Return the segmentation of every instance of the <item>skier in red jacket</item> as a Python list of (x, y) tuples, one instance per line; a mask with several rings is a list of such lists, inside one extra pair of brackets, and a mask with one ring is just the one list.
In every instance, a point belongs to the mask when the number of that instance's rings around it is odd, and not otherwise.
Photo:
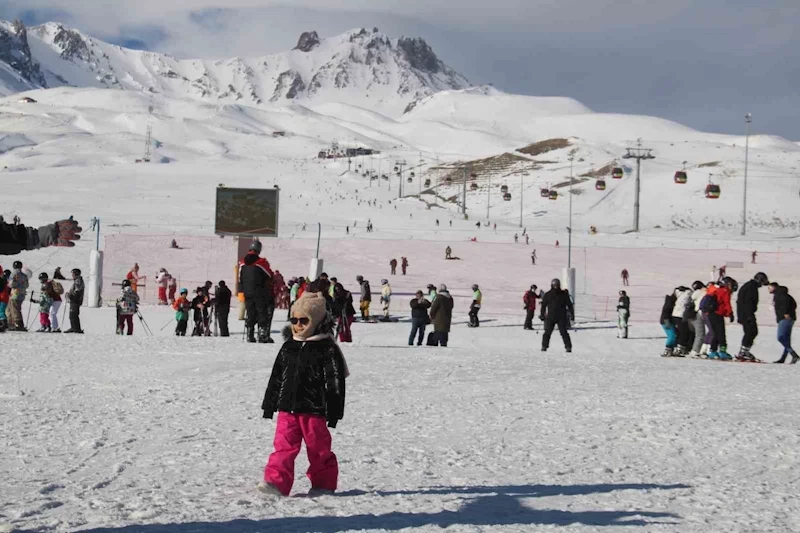
[(537, 286), (534, 284), (523, 296), (524, 309), (526, 310), (526, 316), (524, 326), (524, 330), (533, 330), (532, 321), (535, 315), (536, 305), (536, 301), (539, 296), (537, 293)]

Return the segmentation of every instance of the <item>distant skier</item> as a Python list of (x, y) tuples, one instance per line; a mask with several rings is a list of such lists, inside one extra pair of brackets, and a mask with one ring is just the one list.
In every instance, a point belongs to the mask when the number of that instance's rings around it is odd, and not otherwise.
[(528, 245), (529, 245), (529, 235), (526, 234), (525, 237), (525, 244)]
[(52, 279), (57, 280), (66, 280), (61, 271), (61, 267), (57, 267), (54, 272), (53, 277)]
[(381, 296), (380, 300), (382, 304), (383, 316), (380, 321), (388, 322), (390, 319), (390, 312), (389, 312), (392, 294), (392, 289), (387, 279), (383, 279), (381, 282), (382, 287)]
[(531, 254), (532, 265), (534, 265), (535, 267), (537, 257), (536, 250), (534, 249)]
[(67, 301), (69, 304), (69, 313), (70, 327), (65, 333), (83, 334), (80, 321), (80, 308), (83, 303), (85, 288), (85, 284), (83, 279), (81, 270), (76, 268), (71, 271), (73, 279), (73, 284), (66, 296)]
[(778, 329), (777, 334), (779, 342), (784, 348), (781, 358), (774, 363), (781, 364), (785, 362), (787, 355), (791, 355), (792, 359), (791, 364), (797, 364), (800, 357), (793, 349), (791, 345), (791, 334), (793, 326), (796, 320), (796, 302), (785, 287), (773, 282), (768, 287), (769, 292), (773, 294), (773, 303), (778, 324)]
[(139, 297), (133, 289), (131, 282), (127, 279), (122, 281), (122, 292), (116, 301), (118, 319), (117, 330), (117, 334), (124, 335), (126, 324), (128, 329), (127, 335), (133, 335), (133, 316), (138, 312)]
[(425, 298), (422, 291), (418, 290), (415, 295), (415, 298), (410, 301), (412, 324), (412, 328), (408, 340), (408, 345), (413, 347), (415, 336), (417, 339), (417, 346), (421, 345), (424, 338), (425, 330), (430, 319), (428, 314), (428, 310), (431, 306), (431, 302)]
[(628, 327), (630, 316), (630, 299), (625, 291), (622, 289), (619, 293), (619, 298), (617, 306), (618, 320), (618, 329), (617, 338), (622, 339), (628, 339)]
[(692, 302), (694, 309), (694, 317), (690, 323), (694, 336), (694, 341), (690, 353), (690, 357), (700, 358), (706, 356), (708, 352), (708, 347), (705, 343), (705, 337), (706, 333), (705, 324), (705, 320), (703, 313), (700, 309), (700, 303), (707, 293), (705, 285), (699, 280), (692, 283)]
[(221, 337), (229, 337), (229, 323), (228, 325), (231, 304), (232, 294), (231, 290), (228, 288), (224, 280), (220, 280), (215, 293), (215, 304), (214, 308), (219, 326), (219, 333)]
[(536, 307), (536, 301), (539, 296), (537, 293), (537, 287), (535, 284), (530, 287), (530, 290), (525, 292), (523, 296), (524, 309), (526, 310), (526, 316), (524, 324), (524, 330), (533, 330), (533, 319), (535, 315)]
[(477, 283), (472, 285), (473, 294), (473, 298), (470, 306), (469, 317), (469, 322), (468, 326), (475, 328), (479, 327), (480, 325), (478, 314), (481, 308), (482, 302), (482, 294)]
[(169, 274), (166, 269), (162, 267), (159, 271), (156, 276), (156, 282), (158, 286), (158, 305), (168, 305), (167, 296), (167, 292), (169, 284)]
[(137, 262), (133, 267), (128, 273), (125, 280), (128, 280), (131, 288), (134, 293), (138, 294), (138, 288), (139, 282), (147, 279), (147, 277), (139, 275), (140, 268)]
[(448, 245), (446, 248), (445, 253), (446, 259), (451, 259), (452, 257), (452, 250), (450, 246)]
[(407, 272), (407, 269), (409, 265), (408, 259), (405, 257), (401, 257), (401, 267), (402, 275), (406, 276)]
[(175, 317), (177, 324), (175, 332), (175, 336), (185, 336), (187, 330), (189, 315), (191, 308), (191, 301), (188, 300), (188, 289), (181, 289), (178, 299), (173, 302), (172, 307), (176, 312)]
[(390, 262), (390, 271), (391, 275), (396, 275), (396, 270), (398, 262), (397, 261), (394, 257)]
[(361, 316), (363, 321), (368, 321), (370, 318), (371, 289), (369, 281), (364, 279), (360, 274), (356, 278), (361, 288), (360, 305)]
[(754, 250), (751, 254), (751, 264), (756, 264), (757, 252), (755, 251)]
[(541, 304), (540, 318), (544, 323), (545, 330), (542, 341), (542, 352), (547, 351), (553, 330), (557, 325), (567, 353), (571, 353), (572, 349), (571, 339), (568, 332), (570, 322), (574, 320), (574, 308), (570, 297), (567, 291), (561, 289), (561, 284), (559, 279), (553, 279), (551, 283), (551, 289), (543, 296)]
[(168, 274), (168, 303), (171, 305), (175, 300), (175, 296), (177, 289), (177, 279), (170, 274)]
[(623, 286), (629, 286), (629, 273), (627, 269), (623, 269), (621, 273), (621, 277)]
[(559, 246), (559, 242), (560, 241), (556, 240), (555, 245), (556, 248), (559, 248), (560, 244)]
[(740, 350), (736, 357), (740, 361), (750, 362), (755, 361), (755, 358), (750, 352), (758, 333), (756, 314), (758, 307), (759, 299), (758, 288), (769, 285), (769, 281), (767, 275), (762, 272), (758, 272), (753, 278), (742, 285), (738, 293), (737, 300), (737, 308), (736, 312), (738, 323), (742, 325), (744, 335), (742, 341)]
[(514, 235), (514, 242), (517, 243), (519, 242), (519, 236), (516, 232)]
[(726, 266), (724, 265), (718, 269), (718, 277), (719, 281), (723, 280), (723, 279), (726, 275)]

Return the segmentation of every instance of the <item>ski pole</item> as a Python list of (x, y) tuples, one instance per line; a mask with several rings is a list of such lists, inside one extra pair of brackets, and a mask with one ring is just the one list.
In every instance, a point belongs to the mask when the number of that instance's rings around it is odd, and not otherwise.
[(59, 326), (63, 325), (65, 321), (67, 304), (66, 306), (65, 304), (68, 303), (65, 301), (61, 303), (64, 308), (62, 312), (61, 322)]
[(25, 324), (30, 324), (30, 315), (32, 308), (33, 299), (35, 292), (36, 291), (31, 291), (30, 299), (29, 304), (29, 309), (27, 314), (27, 318)]
[(176, 319), (173, 317), (159, 330), (162, 331), (168, 326)]

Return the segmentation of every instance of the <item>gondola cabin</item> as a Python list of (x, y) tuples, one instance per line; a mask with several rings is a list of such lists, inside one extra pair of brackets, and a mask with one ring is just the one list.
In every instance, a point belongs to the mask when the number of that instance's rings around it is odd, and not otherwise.
[(501, 192), (504, 194), (508, 192), (508, 190), (509, 190), (507, 185), (502, 185), (501, 188)]
[(448, 184), (448, 185), (452, 184), (452, 178), (448, 176), (445, 180), (446, 184)]
[(620, 167), (615, 167), (612, 171), (612, 178), (615, 179), (622, 179), (624, 176), (624, 170)]
[(549, 193), (549, 199), (552, 200), (557, 200), (558, 198), (558, 192), (555, 190), (550, 190)]
[(674, 176), (674, 182), (677, 184), (686, 184), (688, 181), (688, 176), (686, 172), (684, 171), (677, 171)]
[(476, 182), (472, 182), (470, 187), (472, 191), (477, 191), (479, 188), (478, 184)]
[(407, 179), (407, 183), (413, 183), (413, 179), (412, 177), (408, 177)]
[(512, 197), (513, 196), (509, 193), (507, 192), (503, 194), (503, 199), (506, 201), (511, 201)]
[(413, 179), (415, 176), (415, 172), (412, 171), (410, 174), (410, 175)]
[(706, 198), (711, 199), (716, 199), (720, 197), (721, 193), (721, 189), (719, 185), (715, 184), (708, 184), (705, 190), (705, 194)]
[(542, 189), (540, 189), (540, 196), (544, 198), (549, 198), (550, 194), (550, 192), (548, 189), (544, 188)]
[(595, 186), (596, 190), (602, 191), (606, 189), (606, 182), (603, 180), (597, 180)]
[(426, 188), (431, 186), (431, 181), (430, 179), (426, 179), (424, 183), (424, 185)]

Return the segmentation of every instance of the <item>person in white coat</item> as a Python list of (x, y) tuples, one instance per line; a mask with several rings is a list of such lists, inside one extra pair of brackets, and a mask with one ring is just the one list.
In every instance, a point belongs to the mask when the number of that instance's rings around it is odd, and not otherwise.
[(689, 347), (693, 340), (689, 324), (689, 317), (693, 315), (692, 290), (684, 286), (680, 286), (675, 289), (676, 302), (672, 314), (673, 322), (677, 331), (677, 345), (673, 355), (684, 356), (689, 353)]
[(392, 293), (392, 290), (388, 280), (384, 279), (381, 281), (382, 287), (381, 296), (381, 300), (383, 312), (383, 317), (380, 321), (389, 321), (389, 311)]
[(694, 315), (689, 324), (694, 336), (694, 341), (690, 353), (690, 357), (701, 358), (705, 356), (708, 352), (709, 346), (704, 344), (705, 330), (705, 324), (700, 307), (700, 303), (707, 292), (706, 286), (700, 281), (695, 281), (692, 286), (693, 291), (691, 297)]
[(158, 288), (158, 305), (168, 305), (167, 295), (167, 291), (169, 283), (170, 276), (165, 268), (161, 268), (156, 276), (156, 280)]

